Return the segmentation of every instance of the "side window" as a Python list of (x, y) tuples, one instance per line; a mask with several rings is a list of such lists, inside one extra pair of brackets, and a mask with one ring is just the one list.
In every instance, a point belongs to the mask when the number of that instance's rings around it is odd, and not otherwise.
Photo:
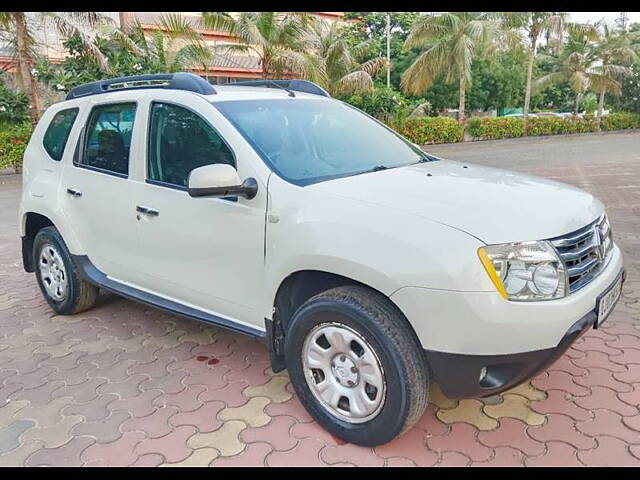
[(186, 187), (189, 173), (194, 169), (206, 165), (218, 163), (228, 164), (235, 167), (234, 155), (216, 131), (201, 117), (187, 109), (175, 105), (153, 102), (151, 109), (148, 156), (148, 179), (179, 186)]
[(94, 107), (87, 122), (84, 147), (81, 164), (87, 166), (123, 175), (128, 175), (129, 161), (129, 154), (133, 125), (136, 109), (136, 103), (121, 103), (117, 104), (102, 105)]
[(71, 109), (62, 110), (55, 114), (44, 135), (43, 140), (43, 145), (48, 154), (54, 160), (61, 161), (67, 140), (79, 110), (77, 107)]

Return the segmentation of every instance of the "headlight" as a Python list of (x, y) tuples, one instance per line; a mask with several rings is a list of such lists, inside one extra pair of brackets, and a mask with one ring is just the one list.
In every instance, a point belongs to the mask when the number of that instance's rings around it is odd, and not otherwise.
[(566, 272), (563, 263), (552, 246), (547, 241), (538, 241), (491, 245), (479, 248), (478, 254), (489, 276), (499, 292), (507, 300), (546, 300), (565, 297), (566, 287)]

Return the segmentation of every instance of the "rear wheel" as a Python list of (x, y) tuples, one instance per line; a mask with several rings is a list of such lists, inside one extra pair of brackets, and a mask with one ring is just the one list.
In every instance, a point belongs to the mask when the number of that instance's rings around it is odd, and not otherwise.
[(331, 289), (310, 299), (297, 310), (288, 327), (286, 338), (286, 359), (293, 386), (300, 399), (312, 416), (331, 433), (351, 443), (371, 446), (385, 443), (407, 430), (419, 419), (427, 405), (430, 382), (429, 370), (421, 348), (405, 319), (383, 295), (361, 286), (350, 286)]
[(94, 306), (99, 291), (97, 287), (87, 282), (80, 277), (76, 266), (62, 238), (55, 227), (46, 227), (38, 232), (35, 237), (33, 255), (35, 267), (35, 273), (40, 289), (51, 308), (57, 313), (66, 315), (79, 313)]

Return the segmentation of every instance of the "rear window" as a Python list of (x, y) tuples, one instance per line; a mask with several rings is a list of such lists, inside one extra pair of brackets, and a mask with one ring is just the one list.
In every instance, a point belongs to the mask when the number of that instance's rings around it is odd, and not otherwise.
[(55, 114), (44, 135), (43, 140), (43, 145), (48, 154), (54, 160), (61, 161), (69, 135), (79, 110), (77, 107), (71, 109), (62, 110)]

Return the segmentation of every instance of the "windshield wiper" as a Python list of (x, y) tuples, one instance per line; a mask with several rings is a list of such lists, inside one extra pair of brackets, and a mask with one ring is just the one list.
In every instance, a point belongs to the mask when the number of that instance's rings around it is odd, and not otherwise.
[(369, 170), (370, 172), (374, 172), (388, 169), (389, 167), (382, 165), (378, 165)]
[(435, 162), (436, 161), (440, 159), (436, 158), (426, 154), (424, 155), (423, 155), (421, 159), (416, 162), (417, 163)]

